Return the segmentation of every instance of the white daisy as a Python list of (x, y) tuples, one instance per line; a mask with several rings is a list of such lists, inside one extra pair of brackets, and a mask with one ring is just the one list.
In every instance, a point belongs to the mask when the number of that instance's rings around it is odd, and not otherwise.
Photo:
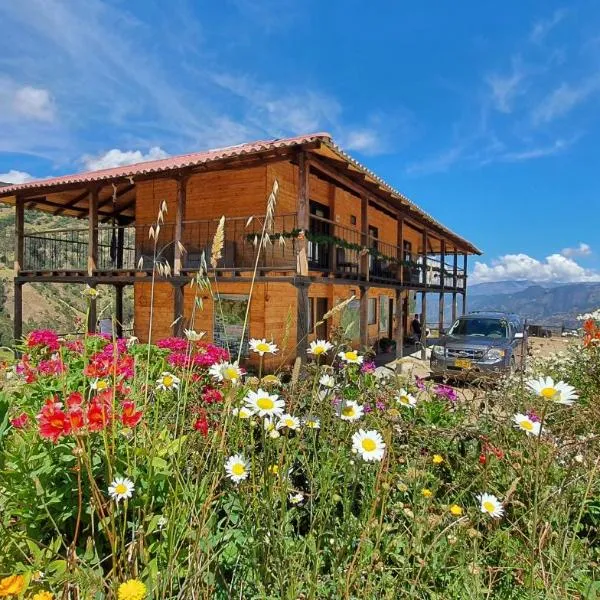
[(541, 434), (541, 423), (534, 421), (526, 415), (518, 413), (513, 416), (512, 420), (515, 424), (515, 426), (524, 431), (529, 435), (538, 436)]
[(103, 379), (96, 379), (90, 383), (91, 390), (92, 389), (96, 391), (103, 391), (109, 388), (111, 383), (107, 380)]
[(274, 354), (278, 352), (278, 348), (277, 345), (271, 342), (267, 342), (264, 338), (262, 339), (251, 339), (249, 342), (250, 349), (255, 352), (262, 356), (266, 353)]
[(294, 505), (301, 505), (304, 500), (304, 494), (300, 492), (298, 492), (294, 494), (290, 493), (289, 498), (289, 502)]
[(128, 349), (130, 348), (139, 342), (139, 340), (138, 338), (134, 336), (130, 336), (126, 341), (126, 346)]
[(364, 358), (358, 354), (356, 350), (350, 350), (348, 351), (343, 351), (338, 353), (338, 357), (343, 361), (349, 364), (362, 364)]
[(265, 431), (266, 431), (270, 438), (275, 439), (279, 438), (281, 434), (278, 430), (277, 426), (271, 418), (265, 418), (263, 422), (263, 426)]
[(481, 512), (489, 515), (494, 518), (501, 518), (504, 514), (504, 508), (502, 504), (497, 497), (491, 494), (486, 493), (482, 493), (476, 496), (480, 504), (480, 508)]
[(277, 424), (277, 429), (286, 428), (293, 430), (298, 430), (300, 427), (300, 420), (296, 417), (292, 415), (286, 413), (281, 416)]
[(245, 407), (241, 407), (239, 408), (234, 408), (232, 411), (233, 415), (236, 416), (241, 419), (246, 419), (250, 418), (253, 414), (250, 410)]
[(250, 465), (246, 459), (240, 454), (235, 454), (237, 455), (230, 456), (225, 463), (225, 470), (229, 478), (236, 484), (248, 478), (250, 471)]
[(117, 503), (121, 500), (126, 500), (132, 497), (135, 487), (133, 481), (127, 478), (117, 477), (110, 485), (108, 489), (108, 493)]
[(350, 400), (346, 400), (341, 402), (338, 412), (338, 416), (343, 420), (348, 421), (355, 421), (360, 419), (363, 415), (364, 411), (363, 406), (354, 401)]
[(232, 363), (223, 361), (215, 364), (210, 367), (209, 372), (211, 376), (219, 381), (230, 381), (233, 383), (237, 383), (242, 377), (243, 373), (237, 362), (238, 361)]
[(176, 391), (179, 387), (181, 381), (178, 377), (169, 372), (163, 372), (160, 378), (156, 381), (157, 388), (165, 391), (175, 389)]
[(254, 413), (261, 417), (270, 416), (275, 416), (279, 417), (283, 414), (286, 403), (275, 394), (271, 394), (259, 388), (256, 392), (250, 390), (245, 398), (246, 407)]
[(193, 330), (184, 329), (184, 333), (187, 339), (192, 342), (196, 342), (201, 340), (207, 332), (197, 332)]
[(309, 416), (304, 418), (303, 422), (305, 427), (313, 429), (320, 429), (320, 420), (315, 417)]
[(320, 385), (321, 385), (328, 388), (332, 388), (335, 386), (336, 382), (334, 377), (328, 374), (323, 374), (319, 380)]
[(307, 351), (310, 355), (311, 354), (315, 356), (319, 356), (328, 352), (333, 346), (331, 343), (325, 340), (317, 340), (311, 342)]
[(539, 396), (545, 399), (553, 401), (560, 404), (571, 405), (578, 397), (573, 387), (561, 381), (556, 383), (551, 377), (540, 377), (537, 379), (533, 379), (526, 382), (527, 386)]
[(401, 389), (395, 399), (401, 405), (408, 408), (415, 408), (417, 401), (415, 397), (410, 394), (405, 389)]
[(361, 429), (352, 436), (353, 447), (353, 451), (358, 452), (365, 461), (381, 461), (384, 455), (384, 450), (386, 446), (380, 433), (375, 430), (366, 431)]

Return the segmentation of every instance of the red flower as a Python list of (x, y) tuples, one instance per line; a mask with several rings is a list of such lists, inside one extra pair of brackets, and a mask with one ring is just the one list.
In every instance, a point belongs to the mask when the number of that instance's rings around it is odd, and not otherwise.
[(204, 415), (201, 415), (196, 421), (193, 426), (194, 430), (199, 431), (205, 438), (208, 435), (209, 425), (208, 421)]
[(96, 398), (90, 402), (87, 411), (87, 415), (88, 429), (91, 431), (99, 431), (105, 428), (110, 421), (111, 417), (111, 412), (110, 407), (107, 403), (98, 401)]
[(27, 346), (31, 348), (38, 347), (45, 347), (52, 352), (53, 352), (59, 349), (59, 343), (57, 333), (51, 330), (34, 330), (28, 336), (26, 342)]
[(202, 394), (202, 398), (204, 402), (208, 404), (220, 402), (223, 400), (223, 396), (221, 392), (214, 388), (207, 387)]
[(55, 397), (47, 400), (45, 404), (38, 415), (40, 435), (55, 442), (63, 435), (69, 434), (71, 429), (70, 421), (66, 414), (62, 409), (62, 404), (56, 401)]
[(81, 406), (83, 402), (83, 395), (79, 392), (71, 392), (67, 398), (66, 403), (67, 407), (70, 409), (76, 408)]
[(73, 408), (69, 411), (67, 415), (69, 420), (70, 430), (73, 433), (78, 431), (85, 426), (85, 418), (82, 409), (78, 406)]
[(28, 421), (29, 418), (27, 414), (23, 412), (19, 416), (14, 418), (10, 420), (10, 424), (16, 429), (23, 429), (27, 425)]
[(128, 427), (134, 427), (141, 421), (142, 415), (142, 411), (135, 411), (135, 403), (132, 401), (124, 401), (122, 404), (122, 411), (121, 420), (123, 424)]

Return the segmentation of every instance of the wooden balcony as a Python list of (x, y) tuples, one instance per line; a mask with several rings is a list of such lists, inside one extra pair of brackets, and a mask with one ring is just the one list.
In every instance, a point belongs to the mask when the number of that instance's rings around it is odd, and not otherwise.
[[(462, 291), (464, 287), (463, 269), (430, 256), (404, 257), (400, 247), (373, 236), (364, 236), (359, 230), (311, 215), (307, 243), (308, 270), (315, 276), (335, 280), (368, 282), (372, 285), (399, 286), (419, 290), (433, 290)], [(294, 276), (297, 265), (298, 239), (297, 214), (292, 213), (275, 216), (264, 239), (262, 234), (265, 223), (265, 215), (225, 218), (224, 243), (215, 271), (222, 275), (241, 275), (251, 273), (256, 265), (261, 274)], [(151, 274), (155, 264), (168, 264), (173, 272), (175, 253), (175, 223), (162, 223), (156, 235), (151, 235), (151, 225), (110, 226), (104, 225), (97, 227), (98, 252), (92, 276), (109, 279), (121, 276), (135, 277)], [(90, 233), (88, 227), (25, 232), (23, 240), (23, 262), (18, 276), (22, 279), (41, 277), (88, 277), (88, 244)], [(191, 276), (204, 266), (211, 270), (210, 261), (213, 241), (220, 221), (211, 219), (183, 221), (181, 238), (184, 250), (181, 260), (181, 276)], [(264, 243), (257, 258), (261, 237)]]

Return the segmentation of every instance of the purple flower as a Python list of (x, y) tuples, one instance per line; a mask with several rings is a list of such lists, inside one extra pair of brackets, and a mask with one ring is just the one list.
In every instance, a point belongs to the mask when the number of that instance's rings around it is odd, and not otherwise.
[(360, 371), (361, 373), (366, 374), (374, 373), (376, 369), (376, 367), (375, 362), (371, 361), (364, 361), (361, 366)]
[(382, 411), (386, 409), (386, 404), (382, 401), (377, 401), (376, 403), (376, 407), (378, 410), (382, 410)]
[(526, 412), (527, 417), (533, 422), (540, 422), (541, 420), (539, 416), (532, 410)]
[(438, 384), (434, 389), (434, 393), (438, 396), (444, 398), (453, 403), (457, 401), (458, 397), (456, 391), (451, 387), (446, 385)]
[(370, 404), (365, 404), (364, 403), (363, 408), (364, 413), (369, 413), (373, 411), (373, 409)]
[(415, 378), (415, 384), (418, 389), (423, 391), (424, 390), (426, 389), (425, 382), (424, 384), (424, 379), (417, 376)]

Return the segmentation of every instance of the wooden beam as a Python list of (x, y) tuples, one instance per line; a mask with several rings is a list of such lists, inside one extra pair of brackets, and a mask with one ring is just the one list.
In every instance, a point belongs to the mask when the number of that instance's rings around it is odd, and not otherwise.
[(131, 191), (135, 188), (135, 184), (128, 184), (122, 190), (117, 190), (116, 194), (111, 193), (108, 197), (103, 200), (99, 202), (98, 207), (100, 208), (105, 206), (111, 203), (111, 202), (116, 203), (118, 199), (125, 195)]
[(426, 361), (427, 335), (426, 331), (427, 327), (427, 293), (422, 291), (421, 296), (422, 299), (421, 312), (421, 359)]
[(359, 289), (360, 293), (359, 306), (359, 320), (360, 340), (360, 344), (363, 348), (368, 346), (368, 303), (369, 287), (360, 284)]
[(402, 215), (398, 215), (397, 220), (397, 242), (399, 257), (398, 255), (399, 261), (397, 273), (397, 278), (402, 286), (404, 282), (404, 266), (403, 264), (405, 259), (404, 254), (404, 219)]
[(15, 345), (21, 342), (23, 333), (22, 329), (23, 325), (23, 296), (22, 292), (23, 284), (15, 282), (14, 285), (14, 302), (13, 325), (13, 334)]
[(457, 316), (457, 293), (453, 291), (452, 296), (452, 322), (453, 324), (456, 320)]
[(174, 295), (173, 316), (174, 314), (173, 323), (173, 335), (176, 337), (182, 337), (184, 326), (184, 286), (178, 285), (174, 285)]
[(297, 289), (296, 339), (298, 355), (303, 363), (307, 358), (309, 327), (309, 301), (310, 303), (309, 295), (310, 279), (303, 277), (296, 277), (294, 284)]
[(364, 251), (369, 245), (369, 238), (368, 234), (369, 230), (368, 211), (368, 200), (367, 196), (361, 196), (361, 245), (363, 246), (363, 251), (359, 257), (359, 272), (368, 282), (369, 278), (369, 254)]
[[(54, 215), (58, 215), (62, 214), (65, 210), (74, 208), (76, 204), (86, 199), (89, 193), (87, 189), (64, 205), (58, 210), (54, 212)], [(76, 210), (81, 210), (85, 212), (86, 208), (80, 208), (82, 209), (77, 208)]]
[[(403, 356), (404, 328), (404, 316), (403, 312), (404, 296), (403, 290), (399, 289), (396, 289), (396, 327), (395, 331), (396, 351), (396, 360), (401, 359)], [(399, 363), (397, 363), (397, 372), (399, 372)]]
[(301, 276), (308, 276), (308, 270), (307, 243), (306, 236), (310, 227), (310, 210), (309, 201), (310, 197), (309, 176), (310, 171), (306, 153), (301, 151), (298, 157), (299, 164), (297, 211), (297, 215), (298, 222), (297, 226), (301, 233), (298, 239), (297, 262), (297, 273)]
[(121, 339), (123, 335), (123, 291), (124, 286), (120, 284), (114, 285), (115, 291), (115, 324), (116, 336)]
[(24, 202), (22, 198), (18, 197), (16, 199), (15, 212), (15, 245), (14, 268), (14, 273), (16, 277), (23, 268), (24, 264)]
[(187, 176), (177, 178), (177, 201), (175, 218), (174, 239), (174, 275), (180, 275), (183, 267), (183, 254), (182, 250), (183, 230), (183, 223), (185, 220), (186, 200)]
[(97, 267), (98, 261), (98, 212), (97, 208), (98, 198), (98, 190), (95, 188), (89, 191), (88, 212), (88, 276), (92, 276), (94, 271)]
[[(97, 303), (96, 298), (91, 298), (91, 296), (88, 300), (88, 309), (87, 332), (90, 333), (96, 333), (97, 317)], [(93, 283), (88, 285), (93, 288), (96, 289), (96, 285), (97, 284)]]

